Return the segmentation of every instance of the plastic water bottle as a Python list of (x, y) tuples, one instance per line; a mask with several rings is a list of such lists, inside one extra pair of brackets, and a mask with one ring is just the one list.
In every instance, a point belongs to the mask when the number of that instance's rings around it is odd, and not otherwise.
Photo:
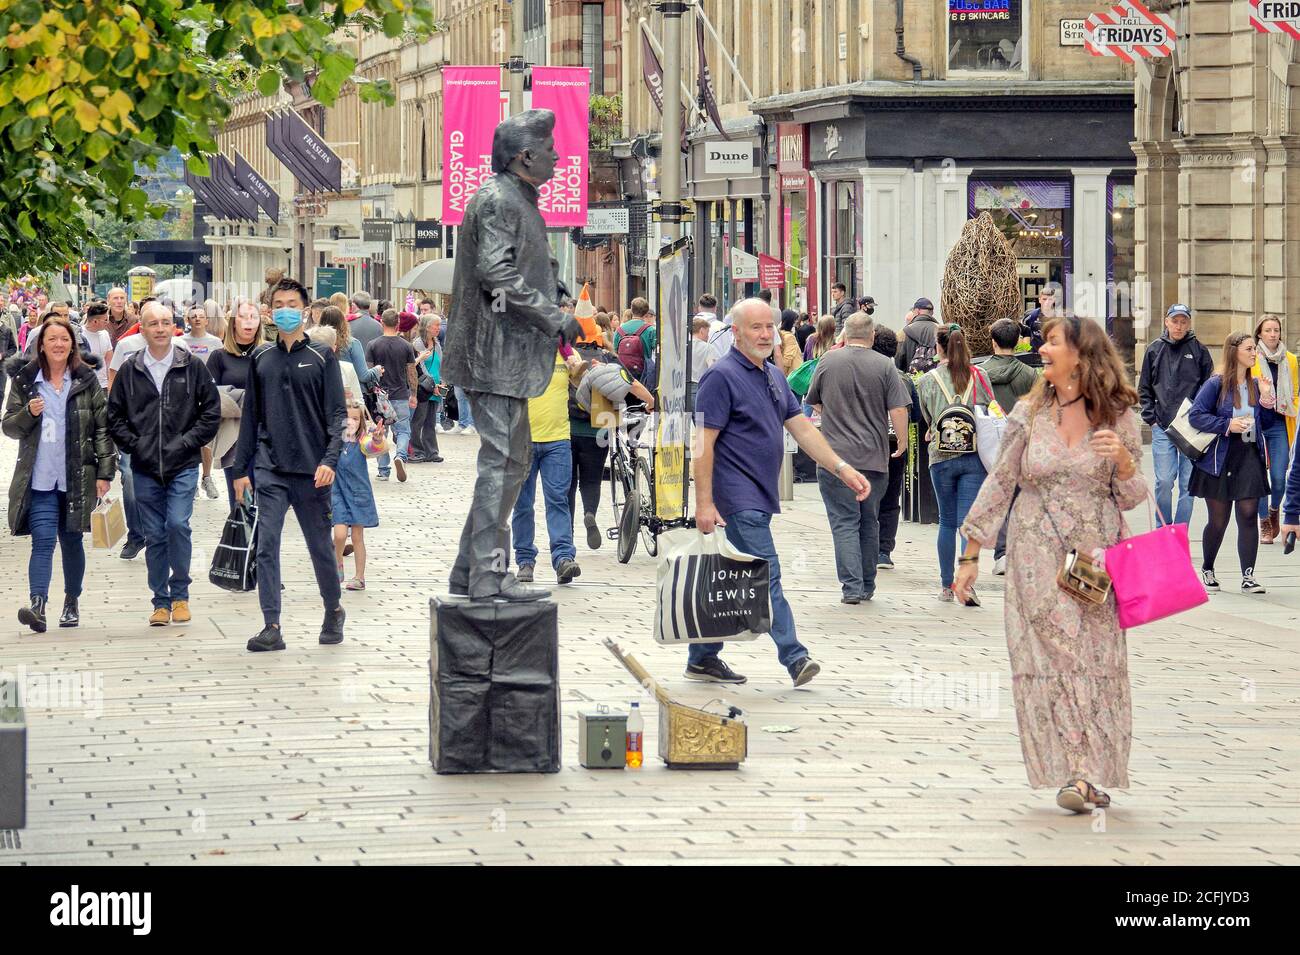
[(638, 702), (632, 702), (630, 715), (627, 722), (626, 741), (626, 764), (628, 768), (637, 769), (641, 768), (643, 760), (643, 743), (644, 723)]

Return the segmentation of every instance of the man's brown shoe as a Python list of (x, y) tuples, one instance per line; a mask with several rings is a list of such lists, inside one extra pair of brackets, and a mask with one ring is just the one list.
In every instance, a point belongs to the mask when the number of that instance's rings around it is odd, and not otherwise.
[(187, 600), (179, 600), (172, 603), (171, 612), (171, 622), (179, 624), (191, 622), (192, 617)]
[(171, 613), (169, 609), (165, 607), (160, 607), (154, 609), (149, 619), (149, 626), (165, 626), (169, 624), (171, 620)]

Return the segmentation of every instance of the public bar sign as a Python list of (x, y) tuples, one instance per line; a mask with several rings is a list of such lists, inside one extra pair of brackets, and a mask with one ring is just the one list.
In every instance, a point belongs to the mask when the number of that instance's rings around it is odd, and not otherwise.
[(1296, 0), (1250, 0), (1251, 9), (1250, 22), (1257, 31), (1265, 33), (1275, 32), (1288, 34), (1294, 38), (1300, 39), (1300, 2)]
[(586, 234), (597, 235), (620, 235), (627, 234), (630, 229), (630, 211), (627, 205), (616, 207), (600, 207), (592, 206), (588, 208), (587, 220), (583, 230)]
[(1174, 47), (1176, 36), (1172, 23), (1164, 16), (1154, 13), (1138, 0), (1123, 0), (1108, 10), (1093, 14), (1086, 21), (1085, 47), (1094, 56), (1114, 56), (1132, 64), (1136, 58), (1158, 58), (1170, 56)]

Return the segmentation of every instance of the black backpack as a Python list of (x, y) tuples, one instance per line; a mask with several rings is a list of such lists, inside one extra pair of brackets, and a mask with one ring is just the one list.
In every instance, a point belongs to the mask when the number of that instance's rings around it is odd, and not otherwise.
[(927, 373), (938, 367), (937, 347), (933, 338), (929, 344), (917, 340), (913, 355), (908, 368), (909, 374), (918, 375)]

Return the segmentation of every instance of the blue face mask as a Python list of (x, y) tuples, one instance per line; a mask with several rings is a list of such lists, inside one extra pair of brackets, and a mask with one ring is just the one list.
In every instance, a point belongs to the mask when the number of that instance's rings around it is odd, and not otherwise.
[(302, 309), (282, 308), (274, 309), (272, 316), (273, 320), (278, 330), (286, 334), (293, 334), (302, 324)]

